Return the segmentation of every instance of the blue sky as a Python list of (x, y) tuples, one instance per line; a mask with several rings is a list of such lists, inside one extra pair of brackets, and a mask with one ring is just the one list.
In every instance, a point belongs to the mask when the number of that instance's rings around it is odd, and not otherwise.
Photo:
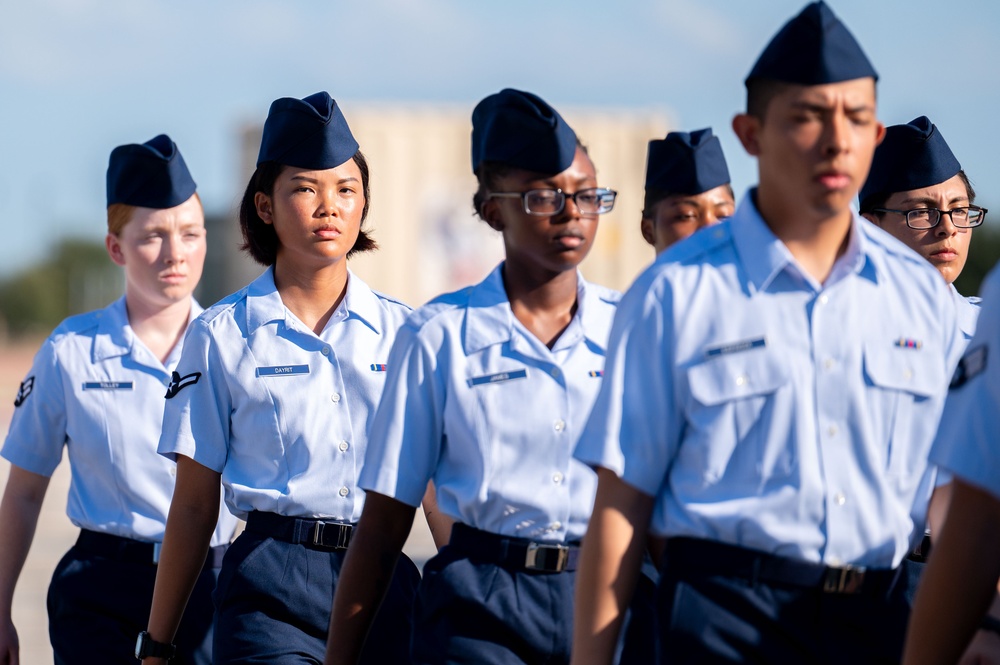
[[(737, 191), (753, 183), (756, 169), (732, 136), (729, 120), (744, 104), (742, 80), (770, 36), (805, 4), (800, 0), (502, 0), (296, 0), (201, 0), (36, 0), (7, 4), (0, 12), (0, 212), (6, 237), (0, 244), (0, 277), (44, 256), (57, 239), (67, 234), (102, 239), (104, 226), (104, 177), (107, 155), (116, 144), (143, 141), (165, 131), (179, 143), (210, 213), (231, 208), (244, 184), (238, 166), (238, 129), (246, 123), (261, 122), (272, 99), (329, 90), (349, 115), (351, 103), (400, 101), (443, 102), (471, 107), (483, 96), (508, 85), (537, 92), (556, 106), (663, 107), (680, 130), (711, 126), (723, 141)], [(925, 114), (937, 123), (980, 192), (980, 202), (1000, 207), (1000, 133), (996, 129), (1000, 100), (1000, 5), (989, 0), (830, 0), (831, 7), (855, 33), (880, 73), (880, 117), (891, 125)]]

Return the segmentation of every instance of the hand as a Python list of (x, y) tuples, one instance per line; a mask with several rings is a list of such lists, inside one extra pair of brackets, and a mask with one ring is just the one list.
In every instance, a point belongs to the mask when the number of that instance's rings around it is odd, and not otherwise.
[(0, 621), (0, 665), (19, 665), (19, 639), (13, 622), (9, 618), (4, 621)]
[(1000, 635), (993, 631), (980, 629), (976, 633), (960, 660), (958, 665), (1000, 665)]

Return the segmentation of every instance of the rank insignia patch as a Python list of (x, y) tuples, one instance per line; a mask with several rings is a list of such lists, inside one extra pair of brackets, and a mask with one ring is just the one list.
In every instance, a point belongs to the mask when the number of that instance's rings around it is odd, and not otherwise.
[(197, 383), (201, 376), (201, 372), (195, 372), (182, 376), (178, 372), (174, 371), (165, 396), (166, 400), (172, 398), (182, 389)]
[(20, 407), (33, 390), (34, 380), (34, 376), (29, 376), (21, 383), (16, 397), (14, 403), (14, 407)]
[(985, 370), (987, 361), (987, 347), (980, 346), (967, 352), (959, 362), (952, 379), (949, 388), (957, 388), (963, 385), (975, 376)]

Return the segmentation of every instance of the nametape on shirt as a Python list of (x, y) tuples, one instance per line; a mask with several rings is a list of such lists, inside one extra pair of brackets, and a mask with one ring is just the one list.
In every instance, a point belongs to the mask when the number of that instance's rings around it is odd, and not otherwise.
[(467, 380), (469, 388), (481, 385), (500, 383), (513, 380), (526, 378), (527, 374), (525, 369), (506, 372), (502, 372), (484, 376), (474, 377)]
[(283, 365), (281, 366), (272, 366), (256, 367), (256, 377), (287, 376), (310, 374), (310, 369), (308, 365)]
[(952, 379), (949, 388), (956, 388), (962, 386), (976, 375), (981, 373), (985, 370), (987, 362), (987, 346), (980, 346), (967, 352), (959, 362)]
[(32, 392), (35, 379), (34, 376), (29, 376), (21, 383), (16, 397), (14, 403), (15, 408), (21, 406), (25, 400)]
[(766, 337), (744, 340), (723, 345), (709, 348), (705, 352), (705, 356), (709, 358), (736, 353), (738, 353), (766, 346)]
[(132, 381), (101, 381), (99, 382), (87, 382), (83, 383), (83, 390), (106, 390), (110, 391), (121, 390), (134, 390), (134, 385)]

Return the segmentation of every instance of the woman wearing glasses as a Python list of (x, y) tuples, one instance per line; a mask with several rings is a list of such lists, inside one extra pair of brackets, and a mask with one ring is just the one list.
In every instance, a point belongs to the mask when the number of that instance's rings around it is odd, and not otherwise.
[(429, 481), (433, 481), (425, 506), (438, 543), (449, 543), (426, 565), (415, 608), (413, 661), (417, 663), (568, 663), (578, 545), (587, 527), (596, 483), (596, 474), (570, 456), (602, 380), (606, 340), (620, 294), (584, 281), (577, 268), (592, 246), (601, 214), (611, 211), (617, 193), (598, 187), (594, 165), (563, 117), (536, 95), (508, 89), (483, 99), (473, 112), (472, 163), (480, 185), (473, 202), (478, 215), (502, 236), (506, 259), (482, 283), (438, 298), (416, 312), (400, 330), (389, 359), (387, 385), (376, 416), (361, 482), (369, 496), (335, 596), (326, 663), (356, 663), (367, 629)]
[(972, 237), (971, 229), (982, 224), (985, 220), (987, 210), (974, 205), (975, 192), (967, 176), (937, 128), (927, 117), (921, 116), (907, 124), (888, 127), (884, 141), (876, 150), (869, 176), (860, 193), (860, 213), (904, 243), (934, 265), (951, 288), (955, 298), (963, 334), (968, 341), (974, 333), (979, 307), (979, 298), (961, 296), (952, 284), (964, 269)]
[[(985, 223), (987, 209), (974, 205), (975, 192), (967, 176), (939, 130), (927, 117), (921, 116), (907, 124), (888, 127), (885, 138), (875, 152), (869, 177), (860, 193), (862, 215), (900, 240), (934, 265), (949, 285), (955, 298), (959, 324), (967, 344), (975, 332), (980, 308), (980, 298), (961, 296), (953, 284), (964, 268), (972, 238), (972, 229)], [(908, 577), (908, 592), (912, 602), (930, 550), (932, 526), (935, 534), (940, 533), (952, 491), (951, 476), (941, 472), (929, 506), (927, 530), (921, 542), (904, 563)], [(979, 631), (966, 657), (975, 660), (975, 654), (992, 654), (1000, 657), (999, 618), (989, 624), (993, 629)], [(994, 616), (1000, 617), (1000, 600), (991, 610)]]

